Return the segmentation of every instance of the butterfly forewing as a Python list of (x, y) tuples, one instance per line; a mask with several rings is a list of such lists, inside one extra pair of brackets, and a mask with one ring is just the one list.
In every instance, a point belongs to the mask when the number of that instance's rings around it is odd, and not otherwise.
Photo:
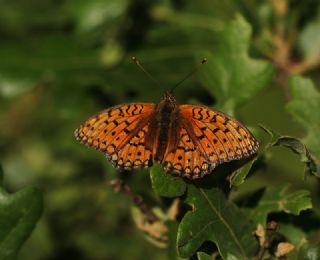
[(147, 149), (145, 145), (146, 141), (146, 134), (148, 130), (148, 124), (155, 108), (155, 104), (149, 103), (134, 103), (116, 106), (103, 111), (85, 121), (75, 132), (76, 138), (81, 142), (89, 146), (93, 147), (106, 153), (108, 159), (113, 163), (116, 168), (126, 169), (129, 170), (133, 168), (144, 168), (152, 163), (151, 151)]
[(181, 105), (179, 108), (181, 116), (188, 127), (187, 130), (195, 134), (192, 134), (193, 140), (199, 150), (203, 153), (209, 164), (211, 169), (217, 165), (228, 161), (247, 158), (258, 151), (258, 143), (248, 129), (243, 126), (236, 120), (222, 113), (204, 106), (190, 105)]

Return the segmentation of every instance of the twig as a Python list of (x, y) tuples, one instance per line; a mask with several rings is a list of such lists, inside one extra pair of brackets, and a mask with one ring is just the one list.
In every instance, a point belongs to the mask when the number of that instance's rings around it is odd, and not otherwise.
[(320, 56), (310, 58), (306, 58), (296, 62), (293, 58), (293, 50), (294, 42), (296, 38), (296, 34), (293, 29), (286, 33), (284, 28), (285, 18), (288, 13), (289, 9), (288, 5), (286, 0), (271, 0), (271, 4), (273, 8), (275, 13), (275, 17), (276, 21), (274, 29), (269, 31), (272, 41), (273, 51), (270, 53), (264, 53), (264, 55), (271, 59), (272, 63), (274, 64), (277, 69), (277, 81), (281, 83), (285, 90), (287, 98), (289, 98), (289, 95), (287, 91), (287, 87), (288, 79), (291, 75), (302, 74), (306, 72), (319, 66), (320, 64)]
[(290, 64), (292, 65), (288, 68), (288, 70), (290, 73), (291, 74), (302, 74), (305, 72), (315, 68), (319, 66), (320, 64), (320, 55), (319, 57), (307, 59), (304, 60), (294, 64)]
[(257, 255), (256, 254), (255, 260), (262, 260), (266, 251), (269, 249), (272, 243), (276, 236), (276, 233), (279, 227), (279, 225), (274, 221), (272, 221), (268, 223), (265, 231), (266, 231), (263, 235), (265, 236), (263, 240), (263, 242), (260, 246), (260, 248)]
[(131, 190), (129, 186), (125, 184), (122, 180), (118, 179), (113, 179), (110, 183), (113, 188), (116, 192), (121, 192), (127, 195), (131, 200), (139, 209), (143, 214), (145, 216), (145, 220), (149, 223), (153, 223), (160, 220), (153, 212), (147, 204), (146, 204), (141, 196), (136, 194)]

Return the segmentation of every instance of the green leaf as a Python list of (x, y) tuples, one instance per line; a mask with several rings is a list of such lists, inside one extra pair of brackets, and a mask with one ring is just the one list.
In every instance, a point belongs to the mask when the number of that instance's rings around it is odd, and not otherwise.
[(315, 260), (320, 259), (320, 244), (304, 244), (299, 251), (297, 259), (302, 260)]
[[(287, 240), (295, 246), (294, 250), (288, 255), (288, 259), (297, 260), (306, 259), (304, 260), (311, 259), (318, 259), (320, 251), (316, 252), (316, 251), (320, 249), (320, 245), (313, 245), (308, 242), (306, 232), (295, 225), (292, 224), (282, 223), (280, 221), (279, 226), (280, 227), (279, 232), (280, 232), (282, 236), (283, 234)], [(306, 223), (309, 219), (305, 219)], [(314, 254), (315, 258), (311, 258)]]
[(317, 17), (317, 18), (308, 23), (303, 29), (299, 36), (298, 41), (298, 45), (303, 54), (306, 58), (307, 59), (316, 59), (319, 57), (320, 53), (320, 33), (319, 35), (320, 27), (320, 17)]
[(186, 189), (186, 184), (184, 180), (180, 177), (174, 176), (165, 172), (162, 168), (161, 165), (156, 165), (151, 168), (150, 173), (151, 181), (153, 190), (159, 195), (161, 196), (168, 197), (175, 197), (183, 195)]
[(19, 249), (29, 236), (34, 228), (41, 215), (42, 209), (42, 196), (40, 190), (33, 188), (26, 188), (13, 194), (9, 194), (3, 189), (2, 182), (2, 171), (0, 170), (0, 236), (0, 259), (14, 259)]
[(295, 120), (304, 128), (306, 132), (306, 137), (302, 140), (310, 150), (315, 155), (318, 160), (318, 164), (320, 161), (320, 140), (319, 136), (320, 128), (320, 93), (315, 87), (312, 81), (309, 79), (304, 78), (300, 76), (294, 76), (289, 79), (289, 88), (292, 98), (287, 107), (288, 111), (292, 114)]
[(299, 140), (295, 138), (288, 136), (281, 136), (275, 144), (276, 145), (278, 145), (290, 148), (293, 152), (297, 153), (300, 157), (300, 161), (306, 164), (305, 172), (305, 176), (314, 174), (318, 177), (320, 177), (320, 173), (318, 173), (317, 166), (311, 155), (305, 145)]
[(268, 213), (283, 212), (296, 215), (299, 215), (301, 211), (312, 208), (312, 204), (310, 194), (310, 192), (306, 190), (301, 190), (290, 193), (288, 191), (289, 185), (284, 186), (276, 187), (271, 187), (267, 188), (263, 195), (258, 204), (255, 208), (250, 211), (251, 218), (255, 220), (259, 224), (265, 225), (267, 218)]
[(253, 165), (258, 158), (259, 157), (255, 157), (249, 162), (244, 165), (232, 173), (230, 177), (230, 187), (235, 186), (240, 186), (243, 182), (244, 184), (245, 179), (249, 173)]
[(223, 21), (215, 16), (209, 15), (198, 14), (191, 12), (185, 12), (173, 13), (172, 9), (165, 6), (161, 6), (153, 9), (153, 14), (155, 18), (164, 21), (172, 23), (177, 26), (183, 27), (187, 29), (193, 28), (211, 30), (216, 31), (222, 29), (224, 25)]
[(213, 258), (209, 255), (203, 252), (197, 252), (197, 256), (198, 260), (212, 260)]
[(66, 3), (68, 10), (74, 17), (77, 28), (80, 32), (86, 32), (94, 30), (99, 28), (107, 24), (109, 28), (117, 22), (125, 13), (128, 4), (128, 0), (115, 0), (103, 1), (97, 0), (91, 1), (75, 0), (77, 1), (71, 0)]
[(4, 183), (3, 182), (3, 170), (1, 164), (0, 165), (0, 191), (2, 186), (3, 188)]
[(241, 210), (232, 203), (228, 201), (219, 189), (214, 188), (209, 190), (190, 184), (187, 191), (186, 203), (192, 206), (192, 210), (186, 214), (182, 220), (178, 230), (177, 243), (180, 256), (185, 257), (189, 257), (207, 240), (213, 241), (217, 246), (220, 253), (223, 258), (237, 257), (243, 259), (253, 256), (257, 248), (257, 242), (253, 236), (255, 225), (243, 214)]
[(279, 228), (279, 232), (287, 238), (295, 247), (297, 249), (303, 245), (307, 240), (307, 234), (303, 230), (298, 227), (293, 225), (293, 224), (284, 223), (280, 222), (279, 224), (280, 230)]
[(267, 127), (260, 125), (261, 128), (271, 136), (271, 139), (268, 144), (267, 144), (265, 149), (267, 149), (272, 146), (283, 146), (288, 148), (299, 155), (300, 157), (300, 161), (304, 163), (305, 163), (305, 174), (304, 176), (310, 175), (314, 175), (318, 177), (320, 177), (320, 172), (318, 171), (318, 167), (316, 162), (306, 147), (300, 140), (293, 137), (287, 136), (282, 136), (272, 130), (267, 128)]
[(273, 77), (274, 70), (272, 65), (264, 61), (251, 58), (248, 54), (248, 50), (250, 45), (251, 27), (241, 16), (237, 16), (237, 18), (233, 21), (220, 33), (218, 33), (217, 40), (213, 47), (213, 52), (208, 51), (200, 54), (208, 60), (206, 65), (200, 72), (203, 84), (207, 87), (211, 94), (217, 98), (217, 107), (230, 114), (234, 114), (235, 109), (245, 102), (249, 100), (269, 84)]
[(176, 237), (177, 239), (178, 222), (176, 221), (167, 221), (166, 223), (168, 227), (168, 259), (178, 259), (177, 254)]

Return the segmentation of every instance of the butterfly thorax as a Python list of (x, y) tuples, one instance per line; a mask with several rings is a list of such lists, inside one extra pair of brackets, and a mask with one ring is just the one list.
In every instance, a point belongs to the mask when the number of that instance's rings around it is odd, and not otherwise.
[(154, 161), (161, 162), (163, 158), (167, 148), (170, 136), (172, 132), (173, 124), (177, 124), (178, 114), (178, 107), (176, 103), (175, 99), (171, 92), (166, 91), (161, 101), (157, 106), (156, 111), (156, 119), (154, 123), (157, 130), (157, 144), (155, 148), (155, 154)]
[(172, 93), (168, 91), (166, 91), (163, 96), (163, 97), (160, 102), (157, 106), (156, 111), (158, 114), (160, 121), (159, 119), (158, 124), (162, 124), (162, 125), (166, 124), (172, 112), (176, 110), (177, 108), (176, 100), (175, 99)]

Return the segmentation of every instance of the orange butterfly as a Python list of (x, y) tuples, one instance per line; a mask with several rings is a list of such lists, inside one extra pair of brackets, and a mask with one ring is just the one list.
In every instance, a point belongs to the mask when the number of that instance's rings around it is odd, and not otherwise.
[(105, 153), (116, 169), (125, 170), (130, 170), (134, 168), (146, 168), (151, 166), (154, 162), (161, 163), (166, 171), (192, 179), (200, 178), (209, 173), (218, 165), (225, 162), (247, 158), (257, 152), (259, 145), (257, 141), (249, 131), (237, 121), (229, 116), (205, 106), (184, 104), (178, 105), (171, 91), (166, 91), (159, 104), (145, 103), (122, 104), (103, 111), (85, 121), (75, 132), (76, 138), (82, 143), (100, 150)]

